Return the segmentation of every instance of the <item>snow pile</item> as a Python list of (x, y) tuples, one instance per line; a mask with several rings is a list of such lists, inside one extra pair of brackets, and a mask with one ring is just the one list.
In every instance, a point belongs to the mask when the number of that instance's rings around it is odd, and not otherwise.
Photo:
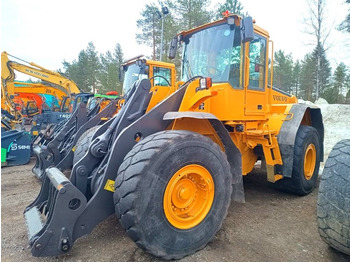
[(298, 103), (301, 104), (312, 105), (316, 105), (312, 102), (307, 100), (299, 99), (298, 98)]
[(350, 139), (350, 105), (338, 104), (329, 104), (324, 98), (320, 98), (314, 103), (309, 101), (298, 99), (298, 103), (317, 106), (321, 109), (325, 133), (324, 140), (324, 162), (320, 166), (320, 174), (322, 174), (323, 168), (328, 156), (335, 144), (341, 140), (346, 139)]
[(319, 105), (322, 104), (328, 104), (328, 103), (325, 99), (321, 98), (319, 98), (316, 102), (315, 100), (315, 104)]
[[(343, 139), (350, 139), (350, 105), (336, 104), (332, 104), (324, 103), (323, 101), (319, 103), (320, 100), (316, 101), (318, 107), (320, 107), (323, 118), (324, 127), (325, 131), (324, 145), (325, 161), (326, 161), (331, 150), (336, 143)], [(322, 173), (324, 163), (321, 163), (320, 173)]]

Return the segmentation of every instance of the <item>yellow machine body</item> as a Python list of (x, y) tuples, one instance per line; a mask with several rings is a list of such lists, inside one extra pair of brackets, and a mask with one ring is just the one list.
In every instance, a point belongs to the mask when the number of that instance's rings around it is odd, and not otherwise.
[[(254, 37), (263, 39), (265, 44), (264, 49), (260, 50), (260, 55), (265, 57), (259, 61), (259, 66), (251, 62), (252, 57), (251, 48), (256, 48), (249, 42), (240, 44), (239, 63), (235, 66), (239, 71), (236, 87), (227, 82), (215, 83), (199, 92), (200, 80), (193, 81), (187, 88), (178, 113), (174, 115), (174, 120), (168, 129), (193, 131), (209, 137), (222, 147), (225, 152), (225, 148), (218, 135), (207, 119), (194, 117), (186, 112), (209, 114), (223, 123), (228, 131), (233, 142), (240, 151), (242, 158), (242, 174), (246, 175), (252, 170), (259, 157), (254, 151), (258, 146), (262, 148), (267, 167), (267, 178), (271, 183), (283, 178), (283, 174), (276, 173), (275, 165), (284, 165), (277, 137), (284, 122), (292, 120), (295, 113), (290, 112), (293, 105), (298, 103), (297, 98), (282, 91), (272, 87), (272, 81), (267, 81), (273, 78), (273, 55), (273, 43), (270, 39), (268, 32), (254, 24)], [(227, 23), (228, 16), (223, 19), (178, 34), (179, 39), (184, 39), (188, 36), (204, 29)], [(177, 88), (153, 87), (153, 96), (151, 100), (157, 102), (167, 97), (170, 91), (175, 91)], [(302, 124), (311, 125), (312, 119), (310, 110), (299, 112)], [(239, 27), (241, 20), (240, 16), (233, 15), (229, 16), (235, 19), (235, 25)], [(157, 103), (150, 102), (149, 109)], [(179, 86), (183, 81), (174, 85)], [(257, 85), (252, 87), (251, 83)]]

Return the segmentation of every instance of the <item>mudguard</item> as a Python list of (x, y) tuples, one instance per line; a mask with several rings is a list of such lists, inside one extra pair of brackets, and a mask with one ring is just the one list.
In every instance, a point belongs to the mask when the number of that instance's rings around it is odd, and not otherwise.
[(209, 120), (210, 123), (220, 138), (225, 148), (225, 152), (230, 165), (232, 177), (232, 183), (233, 187), (232, 196), (232, 200), (243, 203), (245, 200), (243, 183), (242, 168), (242, 162), (241, 153), (232, 141), (226, 129), (220, 120), (214, 115), (209, 113), (195, 112), (169, 112), (165, 114), (163, 119), (166, 121), (173, 120), (181, 118), (186, 118), (205, 119)]
[(289, 112), (292, 117), (284, 121), (277, 137), (283, 162), (283, 166), (278, 166), (276, 170), (278, 174), (279, 173), (283, 174), (284, 177), (291, 177), (293, 168), (294, 145), (296, 137), (297, 132), (304, 116), (307, 110), (310, 110), (311, 124), (317, 131), (319, 135), (319, 139), (321, 152), (321, 162), (324, 158), (324, 128), (322, 118), (321, 109), (315, 106), (303, 104), (294, 104)]

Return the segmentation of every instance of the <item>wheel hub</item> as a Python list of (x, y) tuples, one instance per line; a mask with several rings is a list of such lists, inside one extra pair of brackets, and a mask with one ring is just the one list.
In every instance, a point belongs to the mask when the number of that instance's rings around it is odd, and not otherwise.
[(214, 184), (212, 176), (207, 169), (199, 165), (191, 164), (180, 169), (172, 176), (166, 188), (164, 195), (164, 201), (163, 203), (165, 215), (168, 220), (174, 227), (182, 229), (189, 229), (199, 224), (206, 216), (210, 210), (214, 197)]
[(312, 177), (315, 169), (316, 163), (316, 149), (314, 144), (309, 144), (305, 152), (304, 161), (304, 176), (306, 180), (310, 180)]

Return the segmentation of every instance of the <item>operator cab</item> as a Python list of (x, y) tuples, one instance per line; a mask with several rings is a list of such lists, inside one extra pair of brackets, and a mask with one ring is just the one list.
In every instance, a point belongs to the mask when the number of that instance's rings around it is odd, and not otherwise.
[(142, 60), (138, 60), (134, 63), (130, 64), (123, 64), (121, 67), (120, 74), (122, 78), (123, 82), (123, 87), (122, 92), (123, 96), (127, 95), (131, 89), (133, 85), (133, 83), (137, 81), (138, 80), (146, 79), (148, 78), (149, 66), (145, 64)]
[[(233, 87), (238, 88), (242, 86), (240, 79), (241, 44), (240, 28), (241, 27), (224, 23), (195, 32), (185, 36), (183, 40), (184, 46), (181, 76), (181, 80), (185, 82), (195, 76), (203, 76), (212, 78), (212, 83), (218, 83), (229, 82)], [(220, 39), (220, 41), (208, 41), (208, 39)]]
[(147, 111), (152, 108), (166, 97), (175, 91), (176, 87), (175, 80), (176, 82), (176, 76), (175, 65), (170, 63), (163, 62), (144, 59), (142, 55), (141, 55), (134, 58), (130, 59), (123, 63), (120, 69), (120, 75), (122, 81), (124, 78), (123, 85), (123, 96), (127, 96), (136, 81), (144, 79), (149, 79), (151, 84), (151, 88), (150, 92), (152, 96), (148, 107)]
[(211, 77), (213, 85), (218, 84), (230, 89), (235, 92), (227, 91), (228, 97), (235, 97), (235, 102), (239, 104), (235, 110), (236, 114), (230, 114), (222, 117), (232, 119), (244, 116), (253, 115), (265, 115), (266, 110), (267, 96), (265, 91), (267, 87), (268, 67), (268, 45), (269, 37), (267, 32), (253, 24), (253, 20), (249, 17), (243, 19), (236, 15), (232, 15), (227, 13), (225, 18), (211, 24), (202, 26), (192, 30), (181, 32), (172, 42), (170, 48), (169, 58), (174, 57), (174, 51), (177, 47), (177, 41), (183, 42), (183, 50), (181, 74), (181, 80), (186, 81), (196, 76)]

